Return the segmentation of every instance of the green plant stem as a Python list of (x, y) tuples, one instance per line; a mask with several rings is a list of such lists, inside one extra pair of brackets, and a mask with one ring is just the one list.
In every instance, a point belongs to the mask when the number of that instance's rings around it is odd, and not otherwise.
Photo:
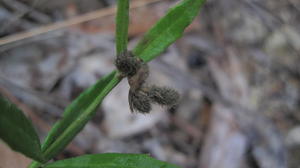
[(129, 0), (119, 0), (117, 1), (117, 5), (116, 24), (116, 51), (117, 55), (118, 55), (124, 51), (126, 51), (127, 50), (128, 36), (129, 15)]

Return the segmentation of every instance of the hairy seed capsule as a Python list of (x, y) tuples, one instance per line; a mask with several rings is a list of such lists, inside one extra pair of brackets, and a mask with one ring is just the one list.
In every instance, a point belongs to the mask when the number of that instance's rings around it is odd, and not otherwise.
[(143, 94), (140, 92), (134, 92), (130, 90), (129, 92), (129, 96), (128, 97), (130, 109), (132, 112), (137, 111), (143, 113), (149, 113), (151, 111), (151, 107), (150, 100), (148, 96)]
[(140, 68), (141, 66), (141, 62), (137, 57), (133, 56), (131, 52), (126, 51), (117, 56), (117, 58), (115, 64), (118, 70), (124, 74), (126, 76), (131, 76), (135, 75)]
[(156, 103), (162, 105), (172, 106), (177, 104), (179, 100), (180, 96), (178, 92), (175, 90), (167, 87), (163, 87), (151, 86), (149, 90), (148, 95), (151, 100)]

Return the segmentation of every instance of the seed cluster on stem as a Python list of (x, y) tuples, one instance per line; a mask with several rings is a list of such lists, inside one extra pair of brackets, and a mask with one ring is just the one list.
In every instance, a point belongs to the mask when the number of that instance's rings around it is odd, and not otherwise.
[(148, 65), (139, 58), (135, 56), (130, 51), (126, 51), (116, 56), (118, 57), (115, 62), (117, 68), (120, 72), (122, 77), (127, 77), (130, 88), (128, 96), (129, 105), (132, 112), (136, 111), (142, 113), (149, 113), (152, 108), (152, 103), (153, 103), (169, 107), (172, 107), (178, 103), (180, 95), (177, 91), (171, 88), (165, 87), (159, 87), (155, 85), (149, 86), (146, 85), (146, 80), (149, 75), (149, 70)]

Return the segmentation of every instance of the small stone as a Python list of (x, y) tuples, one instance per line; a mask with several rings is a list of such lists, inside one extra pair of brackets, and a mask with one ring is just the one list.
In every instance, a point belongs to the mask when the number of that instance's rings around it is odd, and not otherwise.
[(280, 65), (282, 65), (289, 68), (289, 69), (293, 69), (297, 70), (298, 68), (298, 63), (300, 60), (298, 56), (296, 51), (300, 49), (300, 37), (297, 33), (296, 31), (291, 28), (287, 27), (282, 27), (273, 32), (272, 34), (267, 40), (265, 44), (265, 52), (270, 56), (271, 60), (275, 62)]
[(286, 141), (287, 145), (291, 146), (300, 145), (300, 126), (298, 126), (290, 130), (288, 134), (287, 135)]

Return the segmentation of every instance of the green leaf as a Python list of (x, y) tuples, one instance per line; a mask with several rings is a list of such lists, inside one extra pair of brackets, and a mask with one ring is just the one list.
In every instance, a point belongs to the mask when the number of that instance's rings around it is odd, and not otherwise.
[(155, 159), (147, 155), (143, 154), (124, 154), (112, 153), (108, 153), (106, 154), (102, 154), (86, 155), (74, 158), (59, 161), (52, 163), (46, 165), (45, 168), (179, 168), (178, 166), (161, 161)]
[(142, 39), (133, 50), (133, 54), (141, 58), (146, 62), (147, 62), (153, 59), (167, 48), (171, 44), (176, 40), (182, 36), (184, 30), (193, 20), (198, 14), (200, 7), (202, 7), (205, 1), (206, 0), (183, 0), (178, 4), (169, 10), (166, 15), (157, 22), (145, 35)]
[[(121, 80), (118, 75), (117, 71), (113, 71), (108, 75), (99, 80), (98, 82), (86, 90), (69, 105), (65, 110), (62, 119), (55, 124), (48, 134), (42, 147), (43, 154), (47, 161), (54, 157), (66, 147), (78, 133), (82, 130), (85, 125), (94, 115), (98, 107), (101, 103), (104, 98)], [(32, 162), (29, 168), (38, 168), (41, 164), (36, 162)]]
[(120, 81), (116, 74), (117, 74), (115, 70), (113, 72), (99, 80), (96, 84), (87, 89), (66, 108), (64, 113), (62, 119), (55, 124), (48, 135), (42, 147), (42, 149), (46, 159), (49, 160), (64, 149), (69, 142), (77, 135), (77, 133), (81, 131), (84, 126), (94, 115), (98, 107), (104, 98)]
[(7, 100), (0, 96), (0, 138), (10, 146), (14, 150), (22, 153), (27, 156), (40, 162), (44, 161), (41, 150), (40, 142), (38, 136), (33, 127), (31, 123), (22, 112), (22, 111), (18, 109), (15, 105), (11, 103)]
[(117, 83), (119, 83), (119, 79), (116, 75), (116, 70), (101, 79), (94, 85), (85, 91), (74, 101), (67, 107), (63, 115), (63, 119), (57, 122), (53, 127), (46, 139), (44, 144), (43, 144), (42, 148), (46, 157), (50, 159), (53, 157), (65, 147), (76, 135), (84, 126), (95, 113), (98, 107), (102, 101), (105, 96), (109, 93), (111, 89), (115, 87)]
[(118, 0), (117, 6), (116, 25), (116, 53), (119, 54), (122, 52), (127, 50), (128, 34), (129, 16), (129, 0)]

